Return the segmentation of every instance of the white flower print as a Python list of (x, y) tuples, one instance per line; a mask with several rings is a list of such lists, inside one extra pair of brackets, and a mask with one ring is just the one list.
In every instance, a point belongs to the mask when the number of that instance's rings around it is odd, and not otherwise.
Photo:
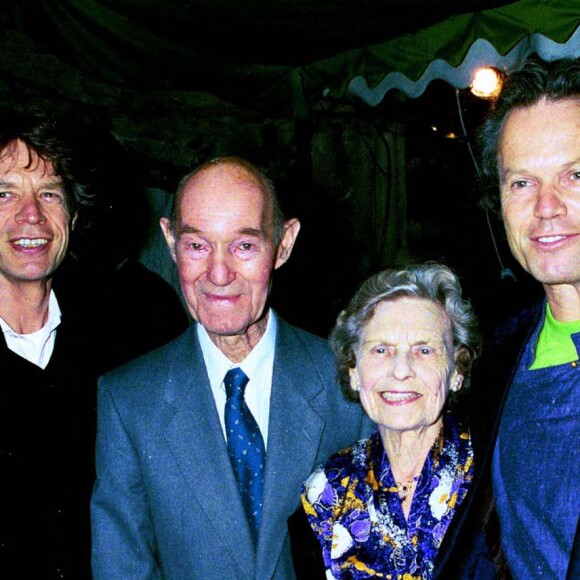
[(331, 558), (334, 559), (340, 558), (353, 544), (353, 539), (347, 529), (339, 523), (336, 523), (333, 527), (333, 533), (331, 551)]
[(439, 482), (436, 488), (434, 489), (429, 498), (429, 503), (432, 515), (438, 520), (440, 521), (448, 509), (448, 505), (453, 483), (453, 476), (448, 470), (444, 470), (439, 475)]

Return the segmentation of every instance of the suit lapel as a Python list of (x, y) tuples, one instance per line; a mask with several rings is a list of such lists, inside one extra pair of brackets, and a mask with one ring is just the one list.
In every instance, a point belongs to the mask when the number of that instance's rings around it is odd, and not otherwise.
[(174, 354), (167, 378), (164, 398), (166, 403), (175, 409), (166, 427), (165, 438), (183, 474), (187, 485), (186, 496), (193, 496), (217, 532), (220, 544), (229, 548), (230, 556), (247, 576), (252, 576), (255, 568), (254, 556), (253, 543), (237, 488), (204, 362), (193, 326)]
[(270, 578), (281, 553), (287, 531), (286, 518), (298, 507), (301, 482), (313, 468), (325, 424), (310, 402), (323, 388), (319, 375), (307, 351), (287, 324), (279, 319), (270, 407), (269, 430), (263, 510), (258, 549), (258, 577)]

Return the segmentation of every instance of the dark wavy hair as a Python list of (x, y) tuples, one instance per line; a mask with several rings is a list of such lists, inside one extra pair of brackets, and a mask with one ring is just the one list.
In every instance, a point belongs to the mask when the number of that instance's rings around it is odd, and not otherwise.
[(499, 144), (506, 119), (512, 111), (532, 106), (543, 99), (555, 101), (566, 99), (580, 100), (580, 59), (569, 58), (546, 61), (535, 55), (531, 55), (521, 69), (508, 74), (505, 79), (500, 93), (478, 131), (477, 140), (480, 162), (480, 179), (481, 203), (486, 208), (499, 213)]
[(52, 116), (41, 108), (31, 107), (20, 111), (0, 109), (0, 156), (6, 155), (14, 142), (20, 141), (27, 147), (29, 154), (29, 166), (33, 161), (33, 154), (37, 155), (46, 162), (51, 164), (54, 171), (62, 181), (66, 197), (67, 209), (72, 217), (81, 207), (92, 205), (92, 196), (88, 193), (82, 168), (77, 164), (74, 153), (74, 141), (72, 128), (67, 125), (64, 121)]
[(463, 298), (459, 279), (448, 267), (434, 262), (429, 262), (424, 264), (410, 265), (402, 269), (388, 269), (374, 275), (364, 281), (346, 308), (339, 314), (336, 324), (330, 334), (330, 344), (336, 358), (338, 379), (345, 393), (354, 400), (358, 399), (358, 393), (351, 389), (349, 371), (356, 366), (356, 353), (358, 349), (363, 329), (371, 319), (378, 304), (387, 301), (393, 301), (405, 297), (425, 299), (441, 305), (449, 318), (451, 325), (456, 368), (463, 377), (463, 386), (467, 388), (473, 360), (479, 355), (481, 347), (481, 339), (476, 318), (470, 303)]

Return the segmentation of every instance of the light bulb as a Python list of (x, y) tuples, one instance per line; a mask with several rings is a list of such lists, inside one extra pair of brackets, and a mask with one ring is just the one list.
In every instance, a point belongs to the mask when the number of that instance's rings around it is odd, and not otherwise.
[(495, 68), (489, 67), (481, 67), (476, 70), (473, 79), (471, 86), (471, 92), (476, 96), (484, 98), (488, 98), (496, 96), (499, 92), (501, 87), (501, 75)]

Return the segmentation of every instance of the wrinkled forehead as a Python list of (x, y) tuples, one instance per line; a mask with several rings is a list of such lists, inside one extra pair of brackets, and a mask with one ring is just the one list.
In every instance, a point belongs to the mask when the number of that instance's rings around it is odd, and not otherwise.
[(178, 201), (178, 218), (189, 212), (192, 207), (206, 203), (219, 203), (225, 210), (229, 207), (242, 206), (250, 213), (256, 212), (264, 220), (272, 222), (273, 211), (271, 194), (263, 180), (245, 167), (230, 163), (222, 163), (206, 167), (193, 175), (189, 179), (182, 187)]
[(364, 341), (372, 335), (384, 337), (402, 334), (428, 338), (433, 340), (438, 339), (448, 345), (452, 340), (452, 327), (451, 320), (442, 304), (425, 298), (402, 296), (381, 300), (376, 306), (371, 317), (364, 326), (361, 334)]
[(7, 143), (0, 151), (0, 173), (5, 174), (15, 170), (19, 170), (23, 169), (32, 172), (38, 172), (47, 177), (56, 177), (55, 169), (51, 160), (48, 160), (41, 156), (34, 148), (20, 140), (14, 140)]

